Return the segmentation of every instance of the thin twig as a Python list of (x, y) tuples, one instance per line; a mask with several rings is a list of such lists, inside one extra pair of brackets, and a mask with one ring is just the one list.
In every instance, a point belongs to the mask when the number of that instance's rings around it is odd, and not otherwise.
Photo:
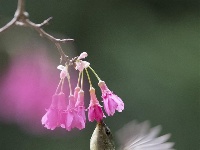
[(45, 37), (55, 43), (55, 42), (60, 43), (64, 43), (70, 41), (75, 41), (72, 39), (58, 39), (49, 34), (42, 29), (41, 26), (43, 26), (47, 24), (48, 24), (48, 20), (50, 20), (49, 17), (48, 19), (44, 21), (44, 22), (40, 24), (36, 24), (32, 22), (28, 19), (26, 19), (25, 23), (23, 22), (25, 25), (30, 27), (37, 31), (40, 35), (41, 36)]
[(7, 23), (4, 27), (0, 28), (0, 33), (2, 33), (2, 32), (7, 30), (13, 26), (13, 24), (14, 26), (17, 20), (17, 18), (13, 18), (10, 22)]
[(10, 22), (7, 23), (4, 27), (0, 28), (0, 33), (1, 33), (7, 30), (15, 25), (29, 27), (33, 29), (38, 32), (40, 36), (45, 37), (51, 41), (55, 44), (61, 56), (61, 63), (63, 60), (68, 62), (70, 61), (68, 57), (63, 51), (60, 45), (60, 43), (65, 43), (70, 41), (74, 41), (74, 39), (58, 39), (49, 34), (42, 29), (43, 26), (49, 24), (49, 21), (53, 18), (51, 17), (45, 20), (41, 23), (39, 24), (33, 23), (33, 22), (29, 20), (29, 16), (28, 12), (25, 11), (25, 0), (18, 0), (18, 4), (17, 9), (13, 18)]
[(64, 54), (66, 53), (63, 52), (61, 45), (60, 47), (60, 43), (55, 43), (56, 46), (60, 54), (61, 58), (60, 59), (60, 64), (63, 60), (64, 61), (69, 65), (70, 61), (68, 56)]

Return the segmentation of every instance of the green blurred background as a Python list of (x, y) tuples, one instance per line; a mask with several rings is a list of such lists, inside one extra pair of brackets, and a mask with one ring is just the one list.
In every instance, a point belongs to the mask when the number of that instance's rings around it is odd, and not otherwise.
[[(30, 19), (34, 22), (39, 23), (48, 17), (53, 16), (50, 26), (45, 27), (46, 31), (58, 37), (67, 37), (74, 38), (75, 42), (69, 46), (63, 45), (66, 51), (74, 50), (75, 54), (69, 54), (74, 56), (84, 51), (88, 52), (89, 56), (87, 59), (102, 79), (105, 80), (110, 89), (119, 95), (125, 101), (125, 109), (122, 113), (118, 113), (112, 117), (107, 117), (106, 122), (114, 132), (130, 121), (136, 119), (139, 121), (149, 120), (153, 126), (161, 124), (163, 128), (162, 134), (169, 133), (173, 133), (170, 141), (174, 141), (176, 150), (200, 150), (200, 144), (199, 89), (200, 81), (199, 83), (200, 31), (200, 1), (190, 0), (140, 0), (135, 1), (131, 0), (107, 0), (103, 1), (87, 0), (32, 0), (26, 1), (26, 9), (30, 15)], [(7, 123), (1, 120), (0, 125), (0, 150), (64, 150), (68, 149), (75, 150), (89, 150), (89, 140), (96, 123), (87, 123), (86, 129), (79, 131), (77, 130), (70, 132), (63, 130), (61, 135), (58, 129), (42, 134), (32, 134), (22, 129), (16, 123)], [(10, 30), (0, 35), (0, 67), (1, 75), (5, 74), (9, 63), (9, 52), (8, 47), (11, 49), (27, 43), (31, 45), (30, 36), (33, 39), (50, 47), (49, 54), (59, 64), (59, 56), (55, 48), (52, 43), (44, 39), (40, 38), (38, 34), (28, 29), (18, 27)], [(0, 0), (0, 26), (4, 25), (12, 18), (17, 6), (17, 0)], [(39, 123), (41, 118), (37, 118)]]

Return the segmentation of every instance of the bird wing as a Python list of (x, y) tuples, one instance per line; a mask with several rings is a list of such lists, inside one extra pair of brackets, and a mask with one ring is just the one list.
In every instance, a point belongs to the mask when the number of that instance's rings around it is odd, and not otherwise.
[(140, 123), (137, 122), (137, 121), (133, 121), (127, 124), (116, 133), (120, 146), (121, 145), (119, 150), (175, 150), (173, 149), (174, 143), (172, 142), (165, 142), (170, 138), (170, 134), (168, 134), (158, 137), (158, 133), (159, 134), (161, 130), (161, 126), (157, 126), (152, 128), (150, 127), (150, 123), (147, 121)]

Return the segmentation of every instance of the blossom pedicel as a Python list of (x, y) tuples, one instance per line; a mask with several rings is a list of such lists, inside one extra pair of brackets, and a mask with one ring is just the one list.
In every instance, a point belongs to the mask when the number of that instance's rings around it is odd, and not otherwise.
[[(42, 118), (42, 124), (48, 129), (54, 130), (56, 127), (60, 127), (64, 128), (69, 131), (75, 128), (81, 129), (85, 128), (86, 121), (86, 117), (85, 112), (88, 111), (88, 120), (91, 122), (95, 121), (100, 122), (102, 121), (103, 117), (106, 117), (103, 112), (102, 107), (96, 96), (88, 70), (88, 67), (99, 81), (98, 85), (101, 89), (104, 109), (108, 116), (113, 116), (116, 110), (120, 112), (124, 109), (124, 105), (123, 101), (119, 97), (109, 90), (105, 82), (101, 80), (94, 70), (90, 67), (90, 63), (86, 61), (80, 60), (87, 57), (88, 55), (85, 51), (78, 56), (72, 59), (68, 62), (66, 62), (64, 66), (60, 65), (57, 68), (61, 70), (60, 75), (60, 81), (57, 88), (55, 93), (52, 98), (52, 102), (49, 108), (46, 113)], [(89, 109), (85, 109), (84, 95), (83, 86), (83, 81), (84, 73), (85, 71), (90, 85), (90, 91), (89, 89), (90, 97), (90, 102), (88, 108)], [(68, 68), (73, 65), (75, 69), (79, 71), (79, 75), (77, 85), (73, 93), (69, 75)], [(68, 99), (63, 92), (63, 87), (65, 78), (67, 78), (70, 94)]]

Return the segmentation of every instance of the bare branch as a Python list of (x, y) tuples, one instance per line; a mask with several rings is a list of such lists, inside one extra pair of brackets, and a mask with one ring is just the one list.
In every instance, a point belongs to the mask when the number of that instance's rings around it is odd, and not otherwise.
[[(18, 4), (17, 9), (19, 12), (19, 14), (23, 14), (21, 13), (25, 12), (25, 0), (18, 0)], [(16, 10), (16, 12), (17, 12), (17, 11)]]
[(13, 18), (10, 22), (7, 23), (4, 27), (0, 28), (0, 33), (4, 32), (5, 31), (15, 25), (15, 24), (17, 20), (17, 18)]
[(54, 19), (52, 18), (54, 17), (49, 17), (49, 18), (43, 21), (43, 23), (39, 24), (38, 23), (38, 27), (42, 28), (44, 25), (48, 25), (50, 20)]
[(18, 0), (18, 4), (17, 9), (14, 16), (12, 20), (4, 26), (5, 27), (0, 28), (0, 33), (1, 33), (7, 30), (13, 26), (16, 25), (23, 26), (27, 26), (34, 29), (34, 30), (38, 32), (40, 36), (45, 37), (51, 41), (55, 44), (61, 56), (61, 63), (64, 59), (64, 61), (69, 62), (69, 58), (68, 57), (63, 51), (60, 44), (58, 43), (65, 43), (70, 41), (74, 41), (74, 39), (58, 39), (44, 31), (42, 28), (45, 25), (49, 24), (49, 22), (52, 18), (53, 17), (49, 17), (49, 18), (45, 20), (40, 24), (33, 23), (33, 22), (29, 20), (29, 17), (28, 12), (25, 11), (25, 0)]
[(74, 39), (58, 39), (54, 37), (46, 32), (41, 28), (40, 27), (48, 23), (48, 19), (44, 21), (44, 22), (40, 24), (36, 24), (27, 19), (26, 18), (25, 24), (30, 27), (37, 31), (40, 35), (41, 36), (45, 37), (55, 43), (65, 43), (70, 41), (74, 41)]
[(65, 55), (65, 54), (62, 49), (62, 48), (59, 43), (55, 43), (56, 46), (59, 52), (61, 57), (60, 58), (60, 64), (63, 60), (67, 63), (71, 62), (70, 61), (67, 55)]

